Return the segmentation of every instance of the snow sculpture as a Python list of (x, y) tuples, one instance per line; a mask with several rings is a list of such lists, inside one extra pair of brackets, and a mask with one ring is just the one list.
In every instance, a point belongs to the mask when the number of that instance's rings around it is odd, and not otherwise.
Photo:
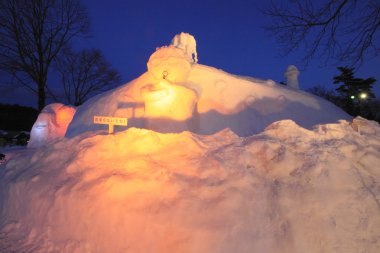
[(186, 57), (184, 51), (180, 49), (173, 46), (167, 47), (162, 47), (158, 49), (151, 55), (147, 64), (148, 72), (157, 80), (161, 80), (164, 78), (172, 83), (178, 83), (185, 82), (187, 79), (191, 69), (191, 64)]
[[(162, 47), (158, 49), (151, 55), (147, 65), (148, 71), (153, 78), (154, 82), (143, 86), (140, 91), (144, 102), (145, 110), (146, 128), (161, 132), (176, 132), (188, 130), (187, 124), (187, 120), (192, 118), (193, 114), (198, 98), (198, 92), (186, 86), (188, 77), (190, 73), (193, 61), (192, 57), (193, 51), (183, 43), (185, 38), (191, 38), (185, 36), (186, 34), (182, 33), (178, 35), (173, 40), (178, 47), (172, 45), (167, 47)], [(186, 51), (191, 52), (190, 58)], [(192, 42), (191, 46), (196, 46)], [(189, 35), (195, 41), (191, 35)]]
[(196, 63), (198, 62), (196, 47), (196, 41), (194, 37), (188, 33), (181, 32), (181, 33), (176, 35), (172, 40), (171, 45), (184, 51), (187, 58), (189, 62)]
[(43, 146), (52, 141), (60, 137), (64, 136), (69, 125), (76, 111), (75, 108), (58, 103), (54, 103), (47, 106), (42, 110), (33, 126), (31, 131), (30, 140), (28, 144), (28, 148), (35, 148)]
[(299, 86), (298, 77), (300, 73), (296, 66), (292, 65), (289, 65), (284, 75), (287, 80), (287, 86), (288, 86), (295, 89), (299, 89)]
[[(237, 135), (244, 137), (261, 132), (271, 123), (284, 119), (291, 119), (303, 127), (311, 129), (317, 124), (332, 123), (340, 119), (351, 120), (351, 117), (339, 108), (323, 99), (300, 92), (296, 89), (288, 88), (283, 88), (271, 81), (266, 81), (250, 77), (244, 77), (226, 73), (213, 67), (191, 63), (183, 50), (176, 46), (181, 36), (177, 36), (172, 45), (157, 49), (151, 56), (147, 63), (148, 71), (133, 81), (89, 100), (80, 107), (68, 129), (66, 136), (73, 137), (85, 132), (99, 130), (92, 122), (95, 115), (122, 117), (129, 117), (129, 127), (147, 128), (161, 132), (169, 132), (174, 130), (166, 130), (165, 126), (170, 124), (170, 128), (174, 128), (176, 121), (178, 127), (175, 132), (182, 130), (189, 130), (198, 134), (212, 134), (229, 127)], [(116, 132), (126, 129), (120, 127)]]

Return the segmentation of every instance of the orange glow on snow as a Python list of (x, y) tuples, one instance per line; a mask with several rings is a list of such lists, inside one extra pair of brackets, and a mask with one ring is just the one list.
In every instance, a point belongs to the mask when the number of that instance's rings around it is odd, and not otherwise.
[(192, 117), (197, 97), (196, 93), (192, 90), (178, 85), (171, 84), (163, 79), (157, 85), (152, 84), (145, 86), (142, 90), (142, 95), (145, 102), (145, 116), (151, 118), (168, 118), (179, 121), (183, 121), (188, 119)]
[(71, 121), (75, 113), (75, 109), (74, 109), (70, 107), (61, 107), (56, 113), (56, 121), (58, 125), (63, 126), (67, 126)]
[(163, 77), (163, 73), (165, 72), (167, 73), (165, 79), (173, 83), (185, 82), (187, 79), (191, 69), (191, 64), (187, 60), (184, 51), (180, 49), (171, 46), (161, 48), (151, 55), (147, 65), (149, 73), (153, 76), (155, 80), (161, 80)]

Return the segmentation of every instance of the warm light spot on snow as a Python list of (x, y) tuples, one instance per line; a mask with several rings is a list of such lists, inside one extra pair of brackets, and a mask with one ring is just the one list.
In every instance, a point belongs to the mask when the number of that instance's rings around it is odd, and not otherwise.
[(56, 121), (58, 125), (63, 125), (67, 126), (71, 121), (75, 113), (75, 109), (74, 109), (70, 107), (61, 107), (56, 113)]
[(143, 92), (142, 90), (144, 100), (147, 102), (154, 102), (158, 103), (164, 107), (166, 102), (167, 103), (173, 100), (173, 90), (162, 82), (159, 83), (161, 84), (155, 85), (149, 85), (143, 88)]
[(125, 198), (127, 197), (135, 199), (135, 201), (139, 201), (136, 195), (141, 194), (145, 192), (148, 193), (155, 192), (159, 190), (159, 185), (155, 184), (154, 181), (137, 180), (133, 180), (127, 181), (121, 177), (112, 177), (105, 182), (106, 191), (110, 197), (118, 199), (119, 198)]
[(142, 96), (145, 102), (145, 109), (146, 117), (151, 118), (169, 118), (174, 120), (181, 121), (186, 120), (192, 117), (197, 97), (196, 93), (192, 90), (181, 86), (172, 84), (163, 79), (157, 84), (151, 84), (144, 87), (141, 89)]

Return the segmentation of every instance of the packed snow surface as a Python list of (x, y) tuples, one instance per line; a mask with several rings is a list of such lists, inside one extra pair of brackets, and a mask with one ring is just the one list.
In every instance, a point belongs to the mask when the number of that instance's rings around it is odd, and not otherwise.
[(380, 126), (376, 123), (357, 117), (352, 124), (344, 120), (338, 123), (318, 125), (312, 130), (305, 129), (291, 120), (278, 121), (270, 125), (261, 133), (247, 137), (239, 137), (229, 129), (207, 136), (186, 132), (175, 134), (163, 134), (149, 130), (133, 128), (110, 135), (102, 135), (97, 132), (89, 132), (70, 139), (63, 139), (38, 149), (27, 149), (17, 154), (0, 168), (0, 252), (102, 252), (124, 253), (129, 252), (192, 252), (196, 253), (223, 252), (267, 252), (312, 253), (316, 252), (377, 253), (380, 247)]
[(310, 129), (316, 124), (333, 123), (342, 119), (351, 120), (350, 116), (328, 101), (299, 90), (297, 77), (299, 72), (293, 65), (287, 72), (289, 87), (280, 85), (270, 80), (266, 81), (250, 78), (235, 76), (209, 66), (197, 64), (196, 44), (194, 38), (188, 34), (181, 33), (173, 39), (172, 45), (159, 48), (151, 55), (147, 64), (147, 72), (129, 83), (103, 94), (97, 96), (88, 101), (78, 109), (67, 131), (66, 137), (72, 137), (85, 132), (104, 129), (104, 126), (92, 124), (94, 116), (103, 116), (126, 117), (129, 121), (129, 127), (116, 127), (115, 131), (122, 131), (131, 127), (143, 128), (165, 133), (174, 133), (186, 130), (199, 134), (213, 134), (226, 128), (230, 129), (238, 136), (249, 136), (262, 131), (273, 122), (286, 119), (291, 119), (301, 126)]

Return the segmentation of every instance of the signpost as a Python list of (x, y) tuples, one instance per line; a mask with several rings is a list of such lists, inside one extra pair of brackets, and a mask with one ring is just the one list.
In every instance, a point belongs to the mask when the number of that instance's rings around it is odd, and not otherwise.
[(128, 118), (111, 117), (95, 116), (94, 115), (94, 119), (93, 123), (98, 124), (105, 124), (109, 126), (109, 134), (112, 134), (114, 131), (114, 125), (127, 126), (128, 124)]

